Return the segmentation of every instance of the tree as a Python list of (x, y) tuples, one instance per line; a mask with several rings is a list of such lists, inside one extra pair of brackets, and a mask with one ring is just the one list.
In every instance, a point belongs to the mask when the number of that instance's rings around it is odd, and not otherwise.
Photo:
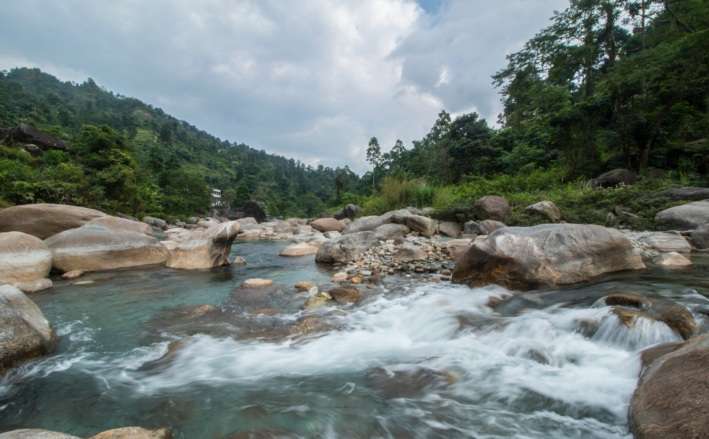
[(376, 137), (371, 137), (366, 151), (366, 160), (371, 164), (373, 168), (372, 175), (372, 191), (374, 191), (375, 185), (375, 178), (376, 170), (380, 167), (382, 158), (381, 153), (381, 149), (378, 141)]

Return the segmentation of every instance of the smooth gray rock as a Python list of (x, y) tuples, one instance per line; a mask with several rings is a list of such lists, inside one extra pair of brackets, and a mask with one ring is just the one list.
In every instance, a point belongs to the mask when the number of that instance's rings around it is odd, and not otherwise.
[(343, 235), (339, 238), (323, 243), (320, 247), (316, 255), (316, 262), (332, 264), (349, 262), (357, 257), (361, 254), (377, 241), (375, 233), (370, 231), (362, 231)]
[(709, 200), (704, 200), (684, 204), (660, 211), (656, 216), (655, 220), (658, 225), (667, 229), (692, 230), (697, 228), (702, 225), (709, 223)]

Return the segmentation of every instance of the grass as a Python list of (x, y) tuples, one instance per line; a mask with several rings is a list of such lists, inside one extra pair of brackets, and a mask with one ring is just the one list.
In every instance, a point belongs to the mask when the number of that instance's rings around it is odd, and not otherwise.
[(561, 169), (553, 168), (548, 170), (535, 170), (524, 174), (489, 177), (473, 177), (460, 184), (434, 187), (421, 180), (383, 179), (378, 194), (366, 198), (363, 203), (364, 214), (380, 214), (386, 211), (408, 206), (423, 207), (434, 207), (437, 218), (463, 221), (474, 218), (472, 207), (474, 201), (485, 195), (497, 195), (505, 197), (512, 207), (512, 214), (508, 222), (511, 225), (530, 225), (540, 223), (543, 219), (525, 212), (526, 206), (542, 200), (552, 201), (560, 208), (564, 222), (606, 224), (608, 213), (620, 208), (637, 216), (626, 219), (625, 224), (637, 229), (653, 229), (655, 213), (666, 208), (686, 202), (668, 199), (660, 193), (668, 188), (696, 184), (696, 180), (681, 174), (670, 172), (660, 176), (641, 177), (635, 185), (612, 188), (591, 188), (584, 180), (565, 181)]

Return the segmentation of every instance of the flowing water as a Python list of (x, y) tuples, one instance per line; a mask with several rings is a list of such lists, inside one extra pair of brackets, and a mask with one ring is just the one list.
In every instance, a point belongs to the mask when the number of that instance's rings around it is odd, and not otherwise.
[[(311, 257), (289, 259), (276, 256), (284, 243), (237, 243), (235, 252), (246, 257), (248, 265), (198, 272), (152, 269), (90, 274), (73, 282), (57, 281), (55, 289), (32, 296), (62, 336), (56, 354), (21, 366), (0, 382), (0, 431), (23, 427), (43, 428), (83, 436), (119, 426), (171, 427), (177, 438), (228, 438), (247, 431), (259, 437), (361, 438), (628, 438), (626, 413), (640, 367), (638, 351), (656, 343), (680, 340), (665, 324), (642, 319), (629, 329), (597, 301), (611, 292), (630, 291), (674, 300), (690, 308), (702, 324), (709, 307), (709, 264), (706, 257), (696, 257), (694, 269), (677, 272), (660, 271), (620, 274), (580, 287), (518, 295), (492, 310), (487, 305), (490, 297), (507, 298), (511, 293), (499, 287), (472, 288), (446, 283), (424, 283), (414, 278), (388, 278), (376, 288), (362, 288), (366, 298), (355, 307), (329, 307), (306, 319), (301, 307), (308, 294), (294, 292), (292, 284), (302, 279), (326, 284), (331, 273), (315, 266)], [(278, 286), (257, 292), (237, 288), (248, 277), (273, 278)]]

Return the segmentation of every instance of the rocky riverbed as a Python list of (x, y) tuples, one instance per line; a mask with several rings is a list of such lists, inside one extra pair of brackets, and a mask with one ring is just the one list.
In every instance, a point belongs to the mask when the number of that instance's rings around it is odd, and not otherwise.
[[(419, 209), (396, 210), (380, 216), (274, 220), (200, 218), (172, 225), (158, 218), (124, 219), (89, 209), (57, 205), (18, 206), (0, 211), (0, 347), (3, 375), (0, 384), (0, 430), (40, 427), (84, 437), (226, 437), (384, 437), (396, 433), (467, 437), (484, 433), (490, 437), (625, 437), (629, 427), (638, 438), (701, 437), (706, 426), (697, 420), (709, 401), (700, 381), (706, 366), (709, 299), (709, 265), (704, 251), (709, 213), (702, 202), (687, 203), (658, 213), (658, 231), (635, 231), (563, 222), (563, 214), (545, 201), (529, 206), (543, 224), (531, 227), (506, 227), (506, 200), (487, 196), (475, 204), (482, 217), (464, 223), (438, 221)], [(37, 432), (16, 431), (0, 437), (43, 437)], [(136, 424), (148, 429), (101, 432)], [(696, 385), (678, 387), (678, 380)]]

